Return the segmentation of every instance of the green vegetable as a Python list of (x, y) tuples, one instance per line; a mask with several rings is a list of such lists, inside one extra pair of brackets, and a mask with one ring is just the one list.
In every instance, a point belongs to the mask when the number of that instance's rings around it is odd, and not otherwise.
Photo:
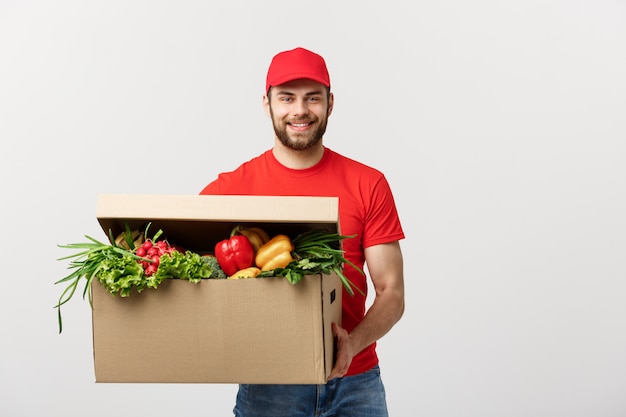
[(199, 254), (189, 251), (182, 253), (178, 251), (174, 251), (168, 254), (165, 254), (160, 257), (160, 264), (155, 274), (148, 278), (147, 286), (155, 288), (165, 279), (182, 279), (197, 283), (202, 279), (210, 278), (212, 270), (208, 263), (204, 262)]
[(58, 245), (62, 248), (77, 249), (82, 251), (71, 255), (57, 259), (60, 260), (72, 259), (68, 268), (74, 271), (54, 284), (69, 283), (59, 298), (56, 308), (58, 312), (59, 333), (62, 333), (62, 325), (61, 306), (70, 300), (74, 294), (81, 280), (85, 278), (85, 285), (83, 291), (83, 300), (87, 294), (91, 306), (92, 302), (90, 289), (95, 276), (104, 277), (105, 286), (110, 285), (107, 290), (115, 289), (125, 293), (125, 282), (136, 280), (143, 272), (137, 261), (143, 259), (117, 246), (105, 244), (89, 236), (85, 236), (90, 242), (64, 245)]
[(346, 236), (324, 230), (312, 230), (301, 234), (292, 240), (294, 247), (293, 255), (295, 259), (284, 268), (266, 272), (262, 272), (259, 276), (284, 276), (292, 285), (300, 282), (305, 275), (316, 274), (329, 274), (334, 271), (340, 279), (348, 294), (354, 295), (353, 286), (360, 294), (365, 295), (363, 291), (350, 281), (343, 272), (344, 264), (348, 264), (364, 275), (362, 270), (344, 257), (344, 252), (341, 248), (341, 241), (355, 236)]
[(144, 270), (141, 264), (136, 261), (140, 258), (129, 253), (125, 253), (115, 257), (108, 257), (102, 261), (97, 275), (98, 279), (109, 293), (114, 295), (119, 293), (120, 296), (125, 297), (129, 296), (132, 288), (135, 287), (137, 292), (141, 292), (144, 288), (146, 284), (144, 277)]
[(212, 271), (210, 278), (213, 279), (227, 279), (228, 276), (223, 270), (220, 266), (219, 263), (214, 255), (206, 255), (202, 256), (202, 260), (206, 263), (211, 267)]
[[(129, 296), (133, 288), (138, 292), (143, 291), (146, 287), (155, 288), (165, 279), (172, 278), (184, 279), (196, 283), (202, 279), (211, 277), (213, 270), (210, 264), (206, 263), (199, 254), (188, 251), (184, 253), (173, 248), (163, 241), (156, 241), (163, 231), (159, 230), (152, 239), (145, 242), (139, 247), (131, 250), (119, 246), (111, 234), (110, 239), (113, 244), (105, 244), (89, 236), (85, 236), (90, 242), (62, 245), (58, 246), (62, 248), (77, 249), (81, 252), (57, 259), (62, 260), (72, 259), (69, 268), (74, 271), (54, 284), (68, 283), (61, 295), (55, 307), (58, 311), (59, 334), (62, 332), (62, 325), (61, 306), (69, 301), (74, 294), (81, 280), (85, 279), (85, 286), (83, 292), (83, 299), (88, 295), (90, 303), (93, 307), (90, 288), (95, 277), (110, 294), (125, 297)], [(146, 247), (154, 252), (145, 251)]]

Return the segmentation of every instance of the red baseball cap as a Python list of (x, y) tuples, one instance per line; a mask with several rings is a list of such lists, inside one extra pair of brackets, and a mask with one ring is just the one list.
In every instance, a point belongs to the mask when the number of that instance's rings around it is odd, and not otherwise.
[(274, 56), (268, 70), (266, 82), (266, 93), (269, 91), (270, 87), (283, 84), (292, 80), (304, 78), (314, 80), (330, 88), (330, 80), (328, 71), (323, 57), (313, 52), (303, 48), (299, 47), (291, 50), (281, 52)]

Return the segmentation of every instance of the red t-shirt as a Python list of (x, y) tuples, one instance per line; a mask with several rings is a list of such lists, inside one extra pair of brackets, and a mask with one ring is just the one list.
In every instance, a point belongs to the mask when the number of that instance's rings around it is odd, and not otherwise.
[[(199, 194), (220, 195), (267, 195), (290, 196), (330, 196), (339, 198), (340, 234), (357, 236), (343, 240), (344, 257), (362, 269), (365, 262), (363, 248), (371, 246), (395, 241), (405, 238), (399, 219), (391, 190), (387, 181), (380, 171), (345, 157), (325, 147), (324, 154), (320, 162), (314, 166), (306, 169), (290, 169), (279, 163), (270, 150), (238, 167), (235, 171), (219, 174), (218, 178), (206, 186)], [(343, 291), (343, 303), (342, 326), (349, 332), (364, 318), (366, 298), (356, 291), (353, 297)], [(353, 375), (367, 371), (377, 364), (378, 360), (374, 343), (354, 357), (347, 375)], [(347, 265), (344, 272), (348, 279), (359, 287), (367, 294), (367, 282), (365, 277), (351, 267)]]

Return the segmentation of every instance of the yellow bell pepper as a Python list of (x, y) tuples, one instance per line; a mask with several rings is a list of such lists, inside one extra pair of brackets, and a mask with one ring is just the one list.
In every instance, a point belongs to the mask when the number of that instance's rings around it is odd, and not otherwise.
[(262, 271), (270, 271), (279, 268), (283, 268), (293, 261), (292, 251), (294, 250), (294, 245), (288, 236), (281, 234), (275, 236), (258, 249), (256, 254), (255, 263)]
[(241, 270), (230, 276), (229, 275), (229, 279), (238, 279), (253, 278), (257, 276), (261, 271), (259, 268), (255, 267), (248, 267), (250, 268), (245, 268)]

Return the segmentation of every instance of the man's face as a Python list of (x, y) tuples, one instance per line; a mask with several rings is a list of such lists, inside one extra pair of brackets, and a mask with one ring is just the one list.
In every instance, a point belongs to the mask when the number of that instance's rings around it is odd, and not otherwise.
[(281, 85), (272, 87), (269, 96), (265, 96), (264, 103), (266, 111), (271, 118), (276, 136), (285, 147), (294, 150), (306, 150), (314, 147), (320, 142), (326, 129), (328, 118), (332, 111), (333, 97), (324, 85), (308, 79), (298, 79)]

